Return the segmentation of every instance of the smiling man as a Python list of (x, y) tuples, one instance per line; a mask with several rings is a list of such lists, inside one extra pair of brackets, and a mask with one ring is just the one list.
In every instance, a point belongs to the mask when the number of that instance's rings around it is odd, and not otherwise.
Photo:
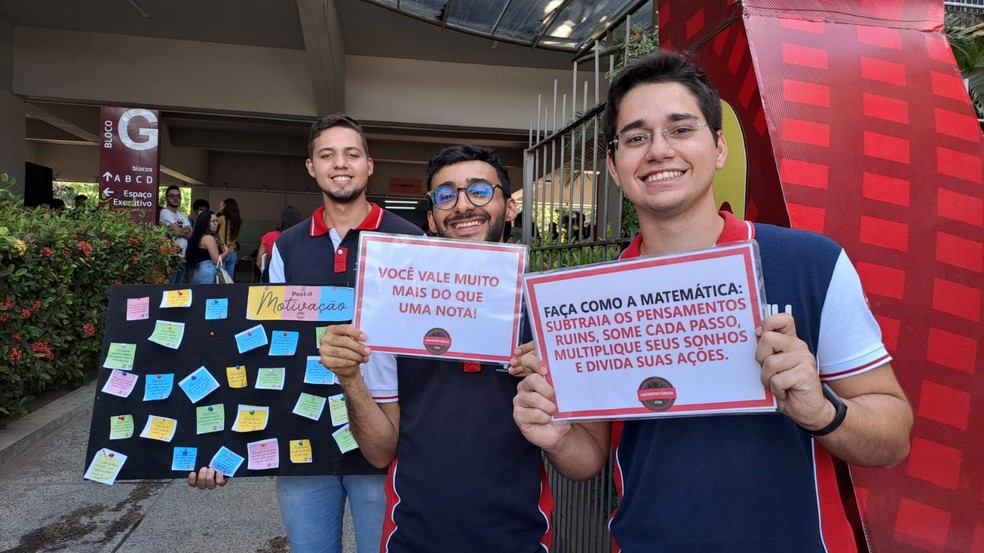
[(716, 171), (723, 167), (728, 151), (722, 131), (721, 100), (704, 72), (684, 54), (664, 50), (637, 58), (610, 84), (605, 116), (609, 171), (628, 199), (636, 206), (641, 232), (621, 256), (627, 258), (701, 249), (755, 238), (759, 245), (766, 296), (772, 305), (784, 306), (784, 312), (762, 319), (755, 359), (761, 364), (760, 378), (779, 402), (778, 414), (682, 417), (610, 422), (565, 423), (552, 421), (554, 391), (544, 378), (545, 368), (535, 354), (525, 354), (512, 371), (527, 374), (515, 399), (514, 418), (528, 440), (542, 447), (553, 466), (570, 479), (591, 479), (604, 467), (614, 443), (618, 474), (619, 506), (609, 525), (619, 552), (850, 552), (858, 550), (838, 488), (835, 459), (865, 466), (893, 466), (908, 455), (913, 413), (894, 375), (877, 324), (866, 303), (857, 273), (839, 244), (817, 234), (744, 221), (717, 210), (712, 185)]
[[(369, 176), (373, 173), (374, 166), (360, 123), (343, 114), (325, 116), (312, 124), (309, 133), (309, 156), (306, 162), (308, 172), (322, 191), (323, 204), (306, 220), (283, 231), (274, 244), (269, 269), (270, 283), (290, 283), (350, 287), (354, 286), (360, 231), (421, 235), (421, 229), (370, 201), (366, 197)], [(344, 507), (347, 497), (351, 508), (358, 553), (373, 553), (378, 548), (385, 504), (384, 485), (386, 476), (362, 459), (358, 459), (332, 474), (305, 476), (277, 476), (277, 493), (282, 517), (293, 553), (342, 553), (341, 535)], [(224, 479), (207, 467), (189, 475), (189, 484), (201, 488), (213, 488), (224, 483)], [(326, 427), (325, 436), (329, 435), (332, 428)]]
[[(346, 394), (351, 427), (368, 461), (379, 467), (390, 466), (382, 550), (391, 553), (429, 551), (468, 553), (502, 552), (529, 553), (548, 551), (551, 539), (549, 520), (553, 500), (543, 470), (540, 451), (525, 440), (510, 417), (517, 380), (501, 365), (402, 357), (372, 352), (362, 343), (367, 337), (352, 326), (331, 327), (321, 342), (322, 363), (336, 373)], [(472, 241), (502, 242), (505, 220), (516, 215), (508, 175), (493, 148), (464, 145), (445, 148), (431, 159), (427, 169), (431, 209), (428, 215), (430, 230), (441, 237)], [(367, 363), (360, 377), (359, 363)]]

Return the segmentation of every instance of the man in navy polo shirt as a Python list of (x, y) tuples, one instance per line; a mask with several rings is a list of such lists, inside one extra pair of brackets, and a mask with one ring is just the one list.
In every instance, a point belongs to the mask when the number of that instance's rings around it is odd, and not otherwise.
[[(524, 438), (512, 420), (512, 400), (518, 383), (505, 366), (374, 354), (362, 343), (367, 337), (350, 325), (330, 327), (321, 344), (322, 363), (336, 373), (346, 395), (351, 427), (366, 458), (377, 467), (389, 466), (388, 499), (381, 552), (530, 553), (548, 551), (551, 542), (550, 517), (553, 502), (542, 466), (541, 452)], [(428, 215), (430, 231), (442, 237), (476, 241), (502, 242), (505, 223), (516, 215), (508, 175), (492, 148), (462, 145), (444, 148), (431, 159), (427, 169), (431, 209)], [(360, 376), (359, 363), (365, 363), (364, 376)]]
[[(363, 131), (359, 123), (345, 115), (336, 114), (321, 118), (312, 125), (309, 134), (309, 158), (305, 161), (308, 172), (316, 181), (322, 192), (323, 206), (318, 208), (310, 218), (282, 232), (274, 244), (269, 269), (270, 283), (298, 283), (350, 287), (354, 286), (359, 232), (368, 231), (416, 235), (423, 234), (416, 226), (368, 201), (366, 192), (373, 165)], [(277, 493), (282, 517), (293, 553), (341, 553), (341, 530), (346, 496), (351, 507), (358, 553), (372, 553), (378, 549), (385, 505), (385, 474), (364, 461), (359, 468), (347, 470), (346, 474), (277, 477)], [(225, 483), (222, 475), (207, 467), (189, 475), (189, 484), (201, 488), (212, 488)]]
[(727, 155), (719, 96), (703, 71), (684, 54), (664, 50), (635, 59), (610, 85), (605, 117), (609, 172), (637, 208), (641, 233), (621, 257), (627, 258), (709, 248), (717, 244), (754, 239), (758, 240), (767, 299), (785, 311), (762, 319), (755, 359), (761, 364), (761, 379), (778, 401), (780, 413), (582, 423), (552, 422), (554, 390), (546, 383), (542, 362), (532, 353), (524, 355), (514, 372), (528, 372), (515, 399), (514, 419), (528, 439), (543, 448), (552, 464), (566, 477), (581, 480), (596, 476), (608, 459), (610, 443), (616, 447), (620, 503), (609, 525), (619, 552), (779, 552), (816, 553), (857, 551), (834, 472), (834, 458), (862, 466), (892, 466), (907, 457), (913, 412), (894, 376), (877, 324), (865, 302), (858, 275), (838, 244), (812, 233), (741, 221), (716, 209), (712, 183), (716, 171), (722, 168)]

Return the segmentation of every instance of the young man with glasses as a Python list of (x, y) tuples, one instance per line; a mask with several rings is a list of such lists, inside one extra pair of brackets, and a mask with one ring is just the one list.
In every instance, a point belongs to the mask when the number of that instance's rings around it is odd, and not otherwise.
[[(321, 343), (321, 362), (338, 376), (345, 392), (351, 427), (367, 459), (379, 468), (389, 466), (388, 503), (381, 550), (392, 553), (426, 551), (535, 553), (550, 550), (550, 515), (553, 505), (539, 450), (524, 439), (512, 419), (512, 403), (517, 383), (505, 366), (374, 354), (361, 343), (367, 337), (348, 324), (329, 328)], [(430, 230), (441, 237), (473, 241), (502, 242), (505, 221), (515, 216), (515, 202), (509, 195), (509, 176), (492, 148), (463, 145), (444, 148), (429, 161), (427, 179), (432, 207), (428, 214)], [(360, 363), (367, 363), (360, 377)]]
[(188, 238), (192, 232), (192, 225), (187, 215), (177, 210), (182, 202), (182, 195), (179, 187), (172, 185), (167, 188), (165, 194), (165, 205), (159, 215), (159, 224), (166, 226), (169, 234), (177, 245), (181, 248), (180, 256), (182, 260), (171, 276), (172, 283), (184, 283), (186, 273), (185, 260)]
[(524, 355), (512, 371), (526, 374), (515, 400), (514, 418), (526, 437), (542, 448), (553, 465), (568, 478), (580, 480), (596, 476), (608, 459), (610, 444), (615, 443), (620, 504), (609, 525), (618, 551), (845, 552), (858, 551), (839, 491), (834, 458), (862, 466), (894, 466), (908, 455), (912, 412), (890, 366), (877, 324), (867, 307), (858, 275), (838, 244), (817, 234), (736, 220), (730, 213), (718, 213), (711, 183), (727, 157), (719, 96), (704, 72), (682, 53), (661, 51), (635, 59), (610, 85), (605, 117), (609, 172), (638, 211), (641, 233), (622, 255), (627, 258), (701, 249), (754, 238), (759, 243), (767, 301), (785, 307), (785, 312), (762, 319), (755, 359), (761, 364), (760, 378), (779, 402), (779, 413), (601, 422), (565, 423), (551, 421), (553, 391), (543, 376), (545, 369), (534, 353)]
[[(269, 267), (270, 283), (290, 283), (350, 287), (354, 286), (359, 237), (362, 231), (420, 235), (422, 231), (411, 223), (369, 201), (366, 196), (369, 176), (373, 173), (374, 166), (362, 127), (353, 119), (341, 113), (324, 117), (312, 124), (309, 133), (309, 156), (306, 162), (308, 172), (322, 191), (323, 205), (308, 219), (283, 231), (274, 244)], [(340, 553), (344, 507), (347, 498), (351, 508), (357, 553), (372, 553), (378, 551), (385, 504), (385, 475), (361, 458), (351, 459), (358, 451), (345, 454), (349, 458), (335, 474), (277, 477), (277, 494), (282, 517), (293, 553)], [(189, 473), (189, 484), (199, 488), (213, 488), (224, 483), (224, 478), (206, 466), (197, 473)], [(328, 428), (322, 439), (330, 439)]]

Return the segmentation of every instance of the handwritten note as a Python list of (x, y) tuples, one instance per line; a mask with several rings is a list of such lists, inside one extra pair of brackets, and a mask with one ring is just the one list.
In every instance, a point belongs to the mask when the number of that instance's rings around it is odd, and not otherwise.
[(180, 290), (167, 290), (163, 292), (160, 308), (173, 308), (190, 307), (192, 303), (192, 289), (182, 289)]
[(197, 468), (196, 462), (197, 458), (197, 447), (175, 447), (173, 451), (171, 470), (176, 471), (195, 471)]
[(344, 453), (358, 448), (358, 445), (351, 430), (349, 425), (346, 425), (333, 432), (332, 435), (341, 452)]
[(169, 397), (173, 388), (174, 378), (174, 374), (150, 374), (145, 376), (145, 382), (144, 401), (163, 400)]
[(264, 327), (260, 324), (243, 331), (235, 335), (238, 351), (241, 354), (254, 349), (264, 346), (268, 344), (266, 333)]
[(231, 429), (237, 432), (248, 432), (264, 430), (267, 425), (269, 413), (269, 407), (245, 405), (240, 404), (237, 409), (237, 416)]
[(111, 342), (103, 368), (132, 371), (136, 352), (136, 344)]
[(216, 453), (208, 464), (227, 477), (233, 477), (245, 458), (223, 446)]
[(226, 319), (228, 316), (228, 298), (216, 298), (212, 299), (206, 300), (205, 305), (205, 320), (215, 320)]
[(84, 478), (109, 485), (113, 485), (115, 480), (128, 457), (127, 455), (112, 450), (107, 448), (101, 448), (95, 455), (84, 474)]
[(186, 323), (161, 320), (156, 321), (154, 330), (147, 340), (169, 348), (174, 349), (178, 349), (182, 341)]
[(130, 298), (127, 300), (126, 321), (138, 320), (146, 320), (149, 316), (150, 297), (142, 297), (140, 298)]
[(278, 440), (276, 438), (247, 443), (248, 470), (263, 470), (279, 468), (279, 461), (280, 461)]
[(179, 385), (189, 398), (192, 403), (196, 403), (209, 394), (219, 388), (219, 383), (203, 365), (180, 381)]
[(133, 436), (134, 430), (134, 420), (132, 414), (123, 414), (110, 417), (110, 440), (114, 440), (127, 439)]
[(177, 428), (177, 420), (171, 418), (154, 415), (149, 415), (146, 425), (140, 435), (141, 437), (168, 442), (172, 440)]
[(223, 431), (225, 428), (225, 410), (223, 404), (213, 404), (215, 405), (199, 406), (196, 409), (196, 434), (200, 435), (203, 434)]
[(324, 408), (326, 402), (326, 398), (306, 393), (301, 393), (296, 403), (292, 412), (296, 414), (316, 421), (319, 420)]
[(313, 455), (310, 440), (304, 439), (297, 440), (290, 440), (289, 445), (291, 462), (296, 464), (309, 463), (313, 463)]
[(273, 356), (293, 356), (296, 352), (299, 336), (299, 332), (293, 331), (274, 330), (271, 335), (270, 349), (268, 355)]
[(335, 375), (321, 364), (319, 356), (308, 356), (306, 362), (305, 373), (303, 382), (309, 384), (328, 385), (332, 385), (337, 383)]
[(118, 370), (114, 370), (110, 375), (107, 381), (101, 391), (115, 396), (126, 398), (131, 394), (138, 380), (138, 375)]
[(226, 373), (229, 387), (235, 389), (244, 388), (248, 386), (246, 369), (245, 365), (239, 365), (237, 366), (226, 367)]
[(349, 422), (346, 404), (346, 399), (343, 393), (328, 397), (330, 415), (333, 426), (338, 426)]
[(257, 389), (282, 390), (284, 386), (286, 372), (284, 367), (276, 368), (261, 368), (258, 370), (257, 379), (255, 387)]

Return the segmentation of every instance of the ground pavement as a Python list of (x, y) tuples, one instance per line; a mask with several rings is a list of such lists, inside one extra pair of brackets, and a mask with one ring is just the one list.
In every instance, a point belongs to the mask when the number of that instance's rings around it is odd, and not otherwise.
[[(126, 481), (110, 486), (82, 479), (95, 387), (94, 382), (0, 428), (0, 553), (37, 553), (49, 551), (77, 553), (285, 553), (289, 551), (275, 496), (273, 477), (255, 477), (235, 479), (223, 488), (209, 493), (192, 489), (182, 480), (152, 480)], [(355, 553), (351, 521), (346, 513), (344, 553)]]

